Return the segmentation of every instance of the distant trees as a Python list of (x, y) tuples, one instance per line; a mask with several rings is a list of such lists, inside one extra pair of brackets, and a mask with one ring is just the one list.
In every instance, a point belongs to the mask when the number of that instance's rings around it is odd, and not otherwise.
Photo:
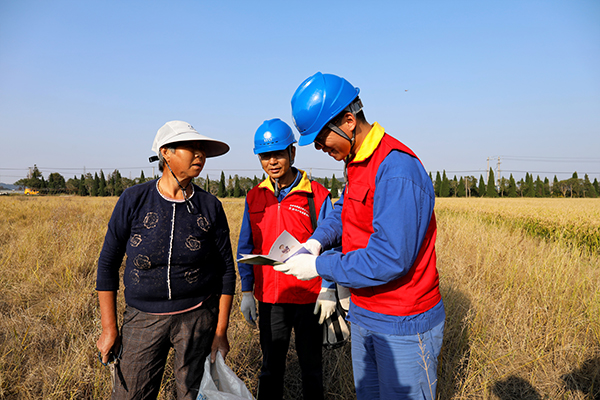
[(498, 193), (496, 189), (495, 182), (494, 174), (492, 169), (490, 168), (488, 175), (488, 181), (487, 185), (486, 196), (492, 198), (498, 197)]
[(88, 191), (86, 186), (85, 183), (85, 179), (83, 174), (82, 173), (81, 178), (79, 181), (78, 189), (78, 193), (76, 193), (80, 196), (86, 196), (88, 195)]
[(482, 197), (484, 196), (486, 192), (486, 188), (484, 180), (482, 175), (480, 175), (478, 191), (479, 196)]
[(66, 183), (64, 177), (58, 173), (54, 172), (49, 175), (47, 185), (49, 194), (55, 194), (59, 193), (64, 190), (66, 190)]
[(108, 175), (108, 180), (101, 169), (99, 175), (95, 172), (93, 176), (89, 173), (80, 176), (80, 178), (74, 177), (66, 181), (64, 193), (69, 194), (74, 194), (84, 196), (96, 196), (100, 197), (107, 196), (120, 196), (125, 188), (135, 185), (135, 181), (122, 177), (119, 171), (115, 170), (112, 174)]
[[(98, 195), (103, 197), (107, 195), (106, 190), (106, 179), (104, 174), (102, 170), (101, 169), (98, 185)], [(117, 173), (118, 175), (118, 171), (114, 171)], [(119, 178), (120, 180), (120, 176), (119, 174)]]
[(227, 197), (227, 194), (225, 182), (225, 176), (223, 170), (221, 173), (221, 179), (220, 179), (217, 193), (217, 197)]
[(233, 197), (242, 197), (242, 190), (240, 186), (240, 181), (238, 175), (235, 175), (234, 187), (233, 192)]
[(98, 192), (99, 184), (100, 180), (97, 173), (95, 173), (94, 178), (94, 180), (92, 184), (92, 188), (90, 194), (92, 196), (98, 196)]
[(477, 179), (473, 176), (467, 176), (466, 178), (465, 176), (466, 196), (470, 197), (474, 195), (477, 195)]
[[(482, 175), (478, 179), (473, 176), (459, 177), (455, 176), (452, 180), (448, 180), (445, 169), (440, 175), (439, 170), (432, 181), (437, 197), (468, 197), (472, 196), (487, 197), (535, 197), (539, 198), (550, 197), (580, 197), (597, 198), (600, 194), (599, 182), (595, 177), (593, 183), (587, 174), (581, 180), (576, 171), (571, 178), (559, 181), (555, 175), (552, 184), (547, 176), (542, 180), (539, 175), (534, 179), (532, 174), (526, 173), (525, 177), (516, 182), (512, 174), (508, 179), (503, 177), (496, 178), (493, 169), (489, 169), (487, 186)], [(429, 176), (434, 176), (430, 171)]]
[[(526, 172), (525, 177), (516, 182), (512, 174), (508, 178), (495, 176), (494, 170), (490, 168), (487, 177), (487, 185), (484, 176), (455, 176), (450, 180), (445, 171), (436, 171), (435, 175), (429, 171), (436, 197), (538, 197), (597, 198), (600, 194), (599, 182), (596, 177), (592, 182), (586, 173), (583, 178), (579, 178), (578, 173), (574, 172), (571, 178), (560, 180), (554, 175), (552, 182), (547, 176), (542, 179), (539, 175), (534, 179), (532, 174)], [(42, 172), (35, 165), (29, 169), (28, 177), (14, 183), (22, 188), (27, 187), (48, 195), (67, 194), (85, 196), (120, 196), (127, 187), (149, 181), (142, 170), (138, 178), (129, 179), (121, 176), (118, 169), (107, 175), (102, 171), (82, 174), (67, 180), (59, 173), (53, 172), (48, 175), (48, 180), (44, 179)], [(200, 187), (218, 197), (228, 197), (241, 198), (266, 178), (264, 172), (261, 179), (255, 175), (251, 178), (237, 175), (226, 177), (222, 170), (220, 180), (210, 180), (208, 175), (204, 178), (200, 177), (194, 178), (193, 182)], [(321, 183), (330, 191), (332, 198), (339, 197), (344, 184), (333, 173), (332, 177), (313, 177), (312, 179)]]
[(30, 172), (28, 173), (28, 177), (19, 180), (15, 182), (15, 185), (22, 187), (25, 187), (39, 190), (46, 188), (46, 183), (42, 175), (37, 166), (34, 164), (33, 168), (30, 168)]
[(554, 197), (559, 197), (559, 196), (561, 193), (561, 191), (559, 187), (559, 182), (555, 174), (553, 181), (552, 187), (551, 188), (551, 192)]
[[(111, 176), (110, 181), (110, 185), (112, 189), (112, 194), (115, 196), (120, 196), (123, 192), (125, 188), (124, 181), (119, 171), (115, 170)], [(102, 183), (103, 175), (102, 170), (101, 172), (101, 181)], [(132, 185), (128, 185), (127, 187), (131, 186)]]
[(456, 190), (456, 196), (459, 197), (465, 197), (466, 195), (467, 190), (466, 189), (465, 181), (462, 176), (458, 182)]
[(507, 195), (509, 197), (517, 197), (517, 190), (516, 183), (512, 174), (511, 173), (509, 180)]
[(118, 170), (109, 175), (108, 180), (101, 169), (99, 176), (96, 171), (93, 175), (90, 172), (80, 175), (80, 177), (75, 176), (67, 180), (59, 173), (55, 172), (50, 173), (47, 182), (44, 178), (36, 165), (30, 169), (29, 176), (14, 183), (22, 188), (27, 187), (38, 190), (40, 194), (51, 195), (65, 194), (70, 195), (93, 196), (120, 196), (124, 189), (136, 183), (129, 179), (122, 177)]
[(598, 198), (598, 193), (596, 189), (592, 183), (590, 182), (589, 177), (587, 174), (585, 174), (583, 184), (583, 191), (584, 197)]
[(442, 177), (442, 181), (440, 185), (440, 197), (449, 197), (450, 195), (450, 187), (449, 182), (444, 169)]
[(528, 173), (526, 173), (524, 192), (525, 197), (535, 197), (535, 189), (532, 175)]
[(436, 196), (438, 196), (442, 197), (441, 195), (441, 191), (442, 179), (439, 171), (437, 171), (436, 176), (436, 178), (434, 182), (434, 191)]
[(340, 192), (339, 194), (341, 187), (340, 183), (336, 178), (334, 173), (331, 182), (330, 193), (332, 198), (339, 198), (340, 196)]

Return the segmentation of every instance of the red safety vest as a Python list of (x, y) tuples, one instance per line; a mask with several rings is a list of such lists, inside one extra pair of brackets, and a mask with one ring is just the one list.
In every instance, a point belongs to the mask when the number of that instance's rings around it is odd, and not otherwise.
[[(367, 310), (388, 315), (405, 316), (418, 314), (429, 310), (441, 300), (439, 289), (439, 278), (436, 266), (435, 241), (436, 237), (436, 225), (435, 214), (432, 214), (429, 226), (417, 257), (407, 274), (395, 280), (379, 286), (351, 290), (353, 303), (358, 306)], [(342, 237), (343, 253), (365, 248), (373, 231), (373, 217), (374, 193), (376, 188), (375, 181), (379, 166), (391, 151), (398, 150), (417, 158), (409, 148), (391, 136), (384, 134), (371, 155), (362, 160), (349, 162), (347, 170), (348, 182), (346, 186), (345, 199), (342, 212), (343, 233)]]
[[(273, 188), (269, 178), (248, 192), (247, 199), (254, 249), (253, 254), (267, 254), (275, 240), (285, 229), (300, 242), (304, 243), (311, 236), (313, 231), (307, 193), (313, 193), (317, 219), (322, 204), (329, 195), (329, 191), (317, 182), (308, 180), (305, 172), (301, 171), (302, 175), (301, 180), (280, 203), (274, 195)], [(273, 270), (273, 266), (254, 265), (254, 294), (257, 300), (271, 304), (280, 303), (306, 304), (315, 303), (321, 287), (321, 277), (307, 281), (302, 281), (291, 275), (287, 275)]]

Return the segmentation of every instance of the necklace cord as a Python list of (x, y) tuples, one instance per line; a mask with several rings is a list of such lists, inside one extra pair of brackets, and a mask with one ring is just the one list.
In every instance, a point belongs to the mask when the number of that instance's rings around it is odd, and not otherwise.
[(197, 211), (194, 205), (189, 199), (187, 195), (187, 189), (190, 185), (192, 180), (187, 184), (185, 188), (183, 187), (178, 179), (165, 159), (164, 161), (171, 173), (173, 177), (176, 181), (178, 185), (182, 192), (183, 196), (186, 206), (187, 209), (190, 214), (197, 214)]

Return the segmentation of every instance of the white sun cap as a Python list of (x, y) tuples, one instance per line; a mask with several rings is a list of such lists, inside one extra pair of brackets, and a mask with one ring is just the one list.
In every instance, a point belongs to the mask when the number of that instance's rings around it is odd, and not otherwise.
[(155, 137), (151, 150), (158, 154), (160, 150), (160, 148), (168, 144), (187, 141), (202, 141), (206, 153), (206, 157), (214, 157), (222, 155), (228, 152), (230, 148), (225, 142), (220, 141), (210, 138), (199, 133), (194, 129), (192, 125), (186, 122), (177, 120), (168, 122), (159, 129)]

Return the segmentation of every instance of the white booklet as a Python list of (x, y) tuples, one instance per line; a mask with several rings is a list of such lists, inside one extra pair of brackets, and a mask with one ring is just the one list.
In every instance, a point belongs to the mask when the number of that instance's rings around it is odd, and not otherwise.
[(278, 265), (283, 263), (292, 256), (296, 254), (308, 253), (310, 252), (287, 231), (283, 231), (275, 241), (270, 250), (268, 255), (246, 254), (240, 254), (242, 257), (237, 260), (237, 262), (253, 265)]

